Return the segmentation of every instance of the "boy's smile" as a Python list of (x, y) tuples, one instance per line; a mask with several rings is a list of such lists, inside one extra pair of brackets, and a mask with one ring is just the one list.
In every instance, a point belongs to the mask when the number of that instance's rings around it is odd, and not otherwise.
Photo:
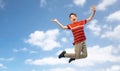
[(73, 19), (73, 21), (76, 21), (76, 19)]

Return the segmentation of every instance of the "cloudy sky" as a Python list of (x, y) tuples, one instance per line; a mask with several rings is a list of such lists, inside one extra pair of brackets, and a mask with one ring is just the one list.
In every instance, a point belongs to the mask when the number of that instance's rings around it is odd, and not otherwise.
[[(120, 4), (120, 0), (0, 0), (0, 71), (120, 71)], [(74, 52), (73, 45), (72, 46), (73, 41), (73, 37), (71, 31), (67, 30), (63, 30), (55, 23), (49, 21), (56, 17), (63, 25), (66, 25), (70, 23), (68, 15), (72, 12), (76, 13), (78, 16), (79, 20), (83, 20), (87, 18), (88, 18), (91, 13), (90, 6), (93, 6), (92, 5), (96, 6), (97, 10), (95, 15), (92, 21), (88, 22), (85, 26), (85, 31), (87, 39), (86, 41), (88, 53), (88, 58), (84, 59), (77, 60), (69, 64), (68, 61), (70, 59), (58, 59), (58, 55), (61, 51), (65, 50), (68, 52)]]

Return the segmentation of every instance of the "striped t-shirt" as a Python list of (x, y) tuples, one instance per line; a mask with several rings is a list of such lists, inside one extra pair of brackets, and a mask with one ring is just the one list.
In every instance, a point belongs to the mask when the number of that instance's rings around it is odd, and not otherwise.
[(84, 25), (86, 24), (87, 20), (81, 20), (81, 21), (70, 24), (67, 25), (68, 29), (70, 29), (71, 30), (74, 37), (74, 41), (73, 45), (74, 45), (83, 41), (87, 39), (86, 38), (84, 31)]

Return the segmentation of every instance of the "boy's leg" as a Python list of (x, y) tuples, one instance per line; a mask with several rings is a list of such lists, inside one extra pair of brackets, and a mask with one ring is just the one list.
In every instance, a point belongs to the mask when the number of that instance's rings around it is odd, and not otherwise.
[[(87, 57), (87, 52), (86, 45), (85, 41), (77, 44), (75, 44), (75, 53), (65, 53), (65, 57), (78, 59)], [(81, 53), (82, 51), (82, 55)]]
[[(76, 45), (75, 46), (75, 54), (68, 54), (68, 52), (65, 56), (65, 57), (69, 57), (70, 59), (69, 58), (69, 63), (74, 60), (77, 59), (86, 58), (87, 56), (87, 52), (86, 45), (85, 41), (80, 43)], [(81, 52), (82, 52), (82, 53), (81, 54)]]
[(79, 43), (75, 45), (75, 50), (74, 59), (72, 56), (69, 60), (69, 64), (72, 60), (73, 62), (75, 59), (79, 59), (81, 54), (82, 47), (82, 43)]
[(66, 52), (65, 57), (78, 59), (80, 58), (80, 56), (82, 49), (82, 41), (81, 43), (75, 44), (75, 53), (67, 53)]
[(82, 58), (86, 58), (87, 56), (87, 50), (85, 40), (82, 45)]
[(79, 43), (75, 46), (75, 59), (80, 59), (81, 54), (82, 50), (82, 44), (83, 42)]
[[(79, 43), (79, 45), (76, 49), (76, 59), (79, 59), (87, 57), (87, 53), (86, 44), (84, 40), (83, 43), (82, 41), (80, 45)], [(78, 53), (78, 51), (79, 51), (79, 52)]]

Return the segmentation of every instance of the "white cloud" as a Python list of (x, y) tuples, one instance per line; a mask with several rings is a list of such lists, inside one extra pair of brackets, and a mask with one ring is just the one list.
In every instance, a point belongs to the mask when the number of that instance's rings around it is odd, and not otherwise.
[(40, 7), (44, 7), (46, 4), (46, 0), (40, 0)]
[(92, 34), (99, 35), (100, 35), (101, 29), (102, 28), (98, 25), (98, 21), (96, 20), (92, 20), (88, 26), (86, 27), (88, 28), (94, 33)]
[(31, 54), (39, 53), (37, 51), (31, 50), (26, 47), (23, 48), (17, 49), (13, 49), (13, 52), (17, 53), (20, 52), (29, 52)]
[(5, 6), (5, 2), (2, 0), (0, 0), (0, 8), (4, 8)]
[(13, 53), (14, 52), (16, 53), (20, 51), (17, 49), (13, 49)]
[(116, 21), (120, 21), (120, 10), (117, 11), (113, 13), (108, 16), (107, 17), (107, 21), (111, 21), (109, 22)]
[(72, 10), (74, 5), (72, 4), (67, 4), (69, 5), (64, 5), (64, 9), (65, 8), (68, 10)]
[(102, 69), (98, 70), (99, 71), (120, 71), (120, 65), (111, 65), (113, 66)]
[(108, 31), (111, 30), (112, 30), (112, 26), (107, 24), (104, 24), (102, 27), (103, 29)]
[(32, 59), (28, 59), (24, 62), (27, 64), (38, 65), (54, 65), (60, 64), (64, 64), (68, 63), (64, 60), (66, 59), (60, 59), (53, 57), (45, 57), (47, 58), (33, 60)]
[(37, 46), (43, 49), (44, 50), (49, 51), (47, 50), (52, 50), (53, 48), (60, 47), (60, 43), (58, 42), (57, 41), (57, 37), (59, 34), (59, 30), (57, 29), (52, 29), (54, 30), (49, 30), (45, 32), (43, 31), (35, 31), (35, 32), (30, 34), (29, 37), (29, 39), (24, 42), (31, 44), (32, 45), (33, 45)]
[(69, 67), (65, 67), (67, 68), (57, 68), (46, 70), (42, 70), (45, 71), (78, 71), (76, 69)]
[(108, 38), (112, 40), (119, 40), (120, 39), (119, 34), (120, 36), (120, 30), (119, 32), (120, 28), (120, 25), (117, 26), (112, 30), (106, 32), (100, 37), (104, 38)]
[(101, 0), (101, 1), (97, 6), (97, 10), (103, 10), (101, 11), (108, 9), (106, 8), (116, 3), (118, 1), (116, 0)]
[(15, 59), (12, 57), (10, 58), (0, 58), (0, 61), (13, 61)]
[(37, 71), (34, 69), (32, 69), (32, 71)]
[(24, 51), (27, 51), (28, 49), (25, 47), (20, 50)]
[(66, 9), (71, 11), (72, 10), (73, 10), (74, 5), (79, 6), (77, 7), (82, 6), (83, 8), (84, 4), (85, 6), (86, 0), (73, 0), (73, 3), (65, 5), (64, 4), (64, 8), (66, 8)]
[(32, 54), (39, 53), (36, 51), (31, 51), (28, 53)]
[(7, 67), (0, 63), (0, 69), (3, 68), (7, 68)]
[(73, 3), (78, 6), (83, 6), (85, 4), (86, 0), (73, 0)]
[(63, 38), (61, 38), (62, 43), (63, 42), (67, 42), (67, 40), (64, 36)]
[(17, 53), (23, 51), (24, 52), (28, 51), (28, 48), (24, 47), (23, 48), (17, 49), (13, 49), (13, 52)]
[(67, 36), (70, 36), (71, 32), (72, 31), (66, 30), (64, 30), (63, 33), (64, 34)]
[[(111, 46), (101, 47), (97, 45), (96, 46), (90, 47), (88, 49), (88, 57), (85, 59), (77, 60), (72, 64), (74, 64), (81, 67), (90, 66), (94, 66), (100, 64), (102, 64), (106, 62), (110, 62), (114, 63), (115, 62), (119, 62), (120, 58), (120, 56), (114, 54), (114, 51), (118, 50), (119, 48), (120, 50), (120, 48), (115, 47)], [(115, 53), (118, 54), (120, 53)], [(78, 63), (79, 62), (81, 63)]]
[(120, 71), (120, 65), (114, 65), (110, 68), (107, 68), (106, 71)]
[[(72, 65), (78, 66), (79, 67), (83, 67), (94, 66), (99, 64), (103, 64), (107, 62), (111, 62), (112, 63), (117, 62), (115, 63), (119, 62), (120, 58), (120, 56), (118, 56), (119, 52), (120, 52), (120, 48), (111, 46), (112, 45), (104, 47), (101, 47), (97, 45), (96, 46), (90, 47), (88, 47), (87, 51), (88, 49), (88, 57), (85, 59), (80, 59), (73, 62), (72, 61)], [(38, 65), (54, 65), (65, 64), (63, 65), (67, 64), (65, 65), (70, 64), (68, 62), (68, 58), (66, 61), (66, 58), (62, 59), (59, 59), (55, 57), (47, 57), (45, 58), (33, 60), (32, 59), (28, 59), (24, 62), (27, 64)], [(74, 49), (72, 48), (69, 48), (65, 49), (68, 53), (74, 52)], [(58, 53), (61, 51), (56, 52)]]

